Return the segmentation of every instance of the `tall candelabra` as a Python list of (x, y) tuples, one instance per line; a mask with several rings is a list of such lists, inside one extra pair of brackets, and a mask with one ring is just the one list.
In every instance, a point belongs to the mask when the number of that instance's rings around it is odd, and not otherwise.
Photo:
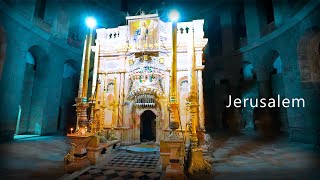
[(88, 85), (89, 74), (91, 49), (93, 29), (95, 25), (95, 21), (91, 16), (87, 21), (89, 28), (89, 32), (87, 36), (86, 36), (84, 52), (83, 61), (81, 69), (80, 84), (79, 88), (78, 97), (74, 100), (76, 100), (76, 107), (77, 119), (76, 132), (72, 134), (72, 129), (70, 134), (67, 134), (67, 136), (70, 140), (72, 145), (71, 152), (65, 156), (65, 168), (67, 172), (71, 172), (82, 169), (90, 164), (87, 154), (87, 150), (86, 146), (92, 136), (91, 132), (88, 132), (88, 127), (89, 123), (87, 115), (87, 111), (89, 104), (87, 99)]
[(190, 146), (190, 150), (188, 173), (192, 175), (198, 173), (203, 173), (201, 172), (210, 173), (211, 169), (211, 168), (210, 164), (205, 161), (203, 157), (202, 149), (198, 147), (197, 129), (198, 119), (199, 121), (198, 106), (199, 106), (198, 101), (198, 96), (196, 86), (197, 83), (196, 78), (196, 59), (195, 55), (194, 38), (194, 31), (193, 29), (192, 40), (192, 60), (191, 75), (190, 92), (189, 97), (190, 117), (191, 127)]
[(171, 119), (170, 120), (169, 126), (172, 130), (172, 134), (168, 137), (171, 139), (179, 139), (179, 137), (176, 133), (176, 129), (178, 129), (180, 125), (179, 113), (178, 112), (179, 105), (177, 99), (177, 21), (173, 21), (172, 24), (172, 66), (170, 84), (170, 92), (169, 107)]

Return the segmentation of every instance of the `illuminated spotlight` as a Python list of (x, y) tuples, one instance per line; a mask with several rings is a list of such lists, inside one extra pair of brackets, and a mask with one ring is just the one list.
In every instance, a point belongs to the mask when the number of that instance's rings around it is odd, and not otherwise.
[(91, 15), (90, 17), (87, 17), (85, 21), (86, 21), (87, 28), (88, 27), (92, 29), (97, 25), (95, 24), (97, 24), (95, 19), (95, 17), (94, 19)]
[(176, 10), (172, 10), (169, 15), (170, 20), (174, 22), (178, 20), (179, 18), (179, 12)]

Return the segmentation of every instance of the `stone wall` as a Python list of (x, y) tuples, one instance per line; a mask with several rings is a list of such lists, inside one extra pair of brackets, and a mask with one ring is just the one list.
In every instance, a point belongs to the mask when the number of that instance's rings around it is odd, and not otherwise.
[[(18, 117), (19, 105), (22, 107), (21, 123), (19, 129), (19, 133), (25, 133), (38, 134), (42, 135), (56, 133), (57, 128), (62, 82), (62, 78), (64, 63), (67, 59), (74, 59), (79, 65), (81, 62), (81, 51), (72, 47), (67, 45), (66, 41), (56, 38), (36, 25), (28, 19), (15, 11), (16, 9), (0, 2), (0, 24), (6, 33), (7, 39), (6, 57), (2, 73), (2, 77), (0, 83), (0, 107), (1, 121), (0, 140), (5, 140), (12, 139), (15, 132)], [(35, 72), (27, 70), (29, 68), (26, 61), (26, 56), (29, 51), (35, 59)], [(27, 78), (31, 76), (24, 73), (34, 73), (33, 89), (26, 87), (31, 84), (31, 79)], [(30, 104), (30, 109), (27, 108), (28, 104)]]
[[(264, 35), (253, 40), (246, 45), (240, 48), (222, 56), (209, 57), (206, 61), (206, 70), (207, 78), (218, 79), (227, 79), (234, 84), (239, 84), (231, 89), (231, 93), (239, 91), (240, 88), (242, 96), (248, 96), (255, 97), (251, 94), (256, 94), (260, 97), (278, 94), (282, 95), (287, 98), (304, 98), (306, 103), (305, 108), (300, 108), (294, 107), (283, 109), (279, 109), (277, 115), (272, 120), (279, 118), (282, 124), (281, 130), (287, 132), (292, 140), (310, 143), (319, 143), (319, 133), (320, 125), (318, 120), (319, 114), (319, 97), (320, 92), (319, 85), (319, 62), (320, 55), (319, 50), (320, 2), (316, 1), (309, 1), (303, 5), (297, 13), (293, 15), (268, 34)], [(256, 74), (256, 82), (250, 85), (243, 79), (242, 75), (243, 62), (250, 62)], [(277, 53), (280, 56), (282, 64), (282, 73), (272, 75), (272, 67)], [(251, 108), (242, 108), (242, 116), (248, 127), (252, 128), (249, 122), (254, 121)], [(227, 95), (225, 91), (219, 91), (215, 84), (211, 83), (204, 86), (207, 89), (213, 88), (212, 94), (207, 96), (219, 97)], [(220, 101), (207, 102), (207, 111), (222, 114), (222, 111), (218, 109)], [(214, 122), (221, 121), (218, 114), (215, 114), (216, 119), (210, 119)], [(258, 90), (250, 87), (258, 86)], [(219, 68), (219, 73), (217, 74), (216, 68)]]

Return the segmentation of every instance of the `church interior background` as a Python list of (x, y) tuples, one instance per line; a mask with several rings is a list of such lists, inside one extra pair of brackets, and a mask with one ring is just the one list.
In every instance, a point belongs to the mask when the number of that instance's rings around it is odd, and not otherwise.
[[(214, 1), (204, 0), (159, 0), (155, 1), (139, 0), (80, 0), (74, 1), (48, 0), (0, 0), (0, 166), (0, 177), (15, 179), (131, 179), (209, 179), (252, 178), (279, 179), (319, 179), (320, 175), (317, 170), (320, 159), (319, 149), (320, 139), (319, 103), (320, 57), (320, 0), (267, 0), (263, 1), (247, 0)], [(229, 95), (242, 99), (275, 98), (279, 95), (283, 98), (304, 98), (306, 107), (287, 107), (263, 108), (248, 106), (226, 108)], [(96, 23), (94, 27), (85, 26), (89, 16)], [(180, 16), (178, 20), (169, 19), (173, 12)]]

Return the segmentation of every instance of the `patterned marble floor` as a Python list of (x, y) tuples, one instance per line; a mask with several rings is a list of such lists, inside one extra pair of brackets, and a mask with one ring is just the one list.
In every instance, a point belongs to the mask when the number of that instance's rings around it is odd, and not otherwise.
[(87, 169), (84, 171), (77, 172), (74, 174), (80, 174), (74, 179), (79, 180), (95, 180), (110, 179), (114, 180), (127, 179), (152, 179), (157, 180), (161, 178), (162, 173), (160, 168), (159, 159), (159, 155), (149, 154), (143, 154), (143, 155), (124, 152), (120, 152), (116, 154), (109, 160), (105, 164)]

